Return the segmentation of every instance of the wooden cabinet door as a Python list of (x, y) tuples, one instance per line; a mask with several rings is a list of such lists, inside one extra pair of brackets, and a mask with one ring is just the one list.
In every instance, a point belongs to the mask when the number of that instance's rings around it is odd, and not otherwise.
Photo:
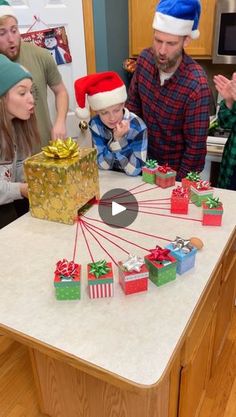
[(213, 38), (214, 27), (215, 15), (215, 8), (216, 0), (202, 0), (201, 5), (202, 3), (202, 9), (200, 21), (199, 26), (200, 36), (197, 40), (192, 40), (188, 48), (186, 48), (186, 52), (190, 55), (195, 57), (206, 58), (211, 58), (212, 54)]
[(236, 252), (232, 257), (230, 265), (228, 266), (228, 270), (223, 275), (223, 279), (221, 288), (219, 301), (217, 310), (217, 314), (215, 334), (212, 364), (212, 373), (213, 375), (219, 357), (223, 348), (224, 344), (228, 331), (231, 321), (235, 297), (236, 268)]
[(157, 3), (157, 0), (141, 0), (129, 0), (129, 50), (130, 56), (138, 56), (143, 49), (152, 45), (153, 32), (152, 25), (153, 20)]
[[(152, 25), (153, 20), (157, 3), (159, 3), (155, 0), (129, 0), (129, 50), (130, 56), (138, 56), (143, 49), (152, 45), (153, 32)], [(199, 39), (192, 41), (190, 45), (186, 50), (187, 53), (193, 56), (198, 57), (210, 58), (211, 56), (213, 36), (213, 30), (216, 0), (202, 0), (202, 10), (199, 27), (200, 33)]]
[(208, 324), (199, 341), (195, 340), (197, 345), (190, 361), (182, 368), (180, 382), (180, 391), (179, 412), (178, 417), (195, 417), (202, 403), (205, 394), (207, 383), (209, 379), (211, 354), (214, 324), (214, 315), (212, 315), (212, 319)]

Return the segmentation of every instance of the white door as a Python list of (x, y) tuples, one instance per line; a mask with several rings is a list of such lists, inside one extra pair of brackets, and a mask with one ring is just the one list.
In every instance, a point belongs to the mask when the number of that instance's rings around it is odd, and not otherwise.
[[(84, 30), (82, 0), (11, 0), (9, 2), (15, 10), (19, 25), (20, 32), (24, 33), (35, 23), (31, 31), (43, 29), (47, 27), (65, 26), (72, 58), (72, 62), (58, 66), (58, 67), (68, 91), (70, 99), (67, 121), (67, 132), (68, 136), (79, 137), (79, 141), (82, 146), (91, 146), (89, 131), (83, 132), (79, 129), (79, 122), (74, 115), (74, 111), (76, 107), (74, 92), (74, 80), (87, 74)], [(52, 119), (54, 118), (55, 110), (53, 95), (50, 90), (49, 95), (49, 106)]]

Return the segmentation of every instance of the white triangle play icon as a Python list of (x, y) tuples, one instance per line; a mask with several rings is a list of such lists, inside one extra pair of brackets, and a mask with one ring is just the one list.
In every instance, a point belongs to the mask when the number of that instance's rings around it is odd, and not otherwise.
[(121, 213), (122, 212), (126, 210), (126, 207), (117, 203), (112, 201), (112, 216), (114, 216)]

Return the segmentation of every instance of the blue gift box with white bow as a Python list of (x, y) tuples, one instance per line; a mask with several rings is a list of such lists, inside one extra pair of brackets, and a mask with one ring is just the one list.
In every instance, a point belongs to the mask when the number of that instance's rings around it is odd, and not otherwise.
[(171, 255), (177, 260), (177, 273), (181, 275), (190, 269), (194, 267), (197, 250), (195, 247), (190, 244), (189, 244), (185, 246), (177, 245), (174, 241), (166, 246), (166, 249), (168, 249), (171, 251)]

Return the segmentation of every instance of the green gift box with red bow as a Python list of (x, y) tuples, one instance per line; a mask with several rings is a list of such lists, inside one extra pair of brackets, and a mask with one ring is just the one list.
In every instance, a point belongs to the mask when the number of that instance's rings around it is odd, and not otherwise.
[(81, 265), (74, 263), (73, 261), (69, 262), (65, 259), (61, 260), (63, 261), (58, 261), (56, 265), (56, 269), (54, 273), (54, 283), (56, 298), (58, 300), (75, 300), (80, 299), (81, 295), (81, 287), (80, 283), (81, 271)]
[(150, 250), (150, 254), (144, 257), (146, 265), (149, 271), (149, 278), (155, 285), (160, 286), (165, 284), (176, 279), (177, 260), (169, 253), (171, 253), (169, 249), (163, 249), (158, 246), (154, 249)]

